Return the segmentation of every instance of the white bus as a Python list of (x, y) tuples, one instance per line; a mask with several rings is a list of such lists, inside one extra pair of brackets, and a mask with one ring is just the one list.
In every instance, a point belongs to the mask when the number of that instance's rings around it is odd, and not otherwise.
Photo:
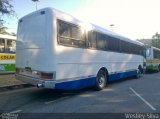
[(151, 47), (147, 47), (146, 52), (146, 71), (160, 71), (160, 49), (156, 48), (157, 47), (149, 46)]
[(0, 74), (9, 73), (15, 73), (15, 61), (16, 55), (15, 57), (16, 45), (16, 38), (17, 37), (8, 35), (0, 34)]
[(129, 77), (135, 76), (139, 77), (142, 72), (143, 66), (143, 44), (129, 39), (95, 25), (83, 22), (69, 15), (59, 11), (52, 8), (46, 8), (37, 11), (23, 17), (19, 20), (18, 31), (17, 51), (16, 52), (17, 57), (16, 62), (16, 78), (18, 79), (40, 87), (58, 89), (70, 90), (79, 89), (92, 86), (95, 86), (97, 90), (101, 90), (106, 86), (107, 82), (122, 79)]

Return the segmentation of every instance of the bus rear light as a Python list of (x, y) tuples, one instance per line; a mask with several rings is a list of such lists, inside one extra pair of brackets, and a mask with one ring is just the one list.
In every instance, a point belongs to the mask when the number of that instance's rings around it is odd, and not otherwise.
[(53, 73), (41, 73), (41, 78), (44, 79), (53, 79)]
[(35, 75), (40, 75), (40, 72), (36, 71), (32, 71), (32, 74)]

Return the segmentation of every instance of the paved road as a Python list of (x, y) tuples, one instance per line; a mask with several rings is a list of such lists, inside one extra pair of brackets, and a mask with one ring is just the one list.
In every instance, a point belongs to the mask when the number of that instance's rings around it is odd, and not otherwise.
[(112, 83), (105, 89), (101, 91), (95, 91), (91, 89), (87, 89), (76, 92), (67, 92), (57, 91), (46, 89), (38, 89), (35, 87), (30, 88), (11, 91), (0, 93), (0, 112), (12, 112), (19, 113), (17, 112), (28, 113), (127, 113), (131, 112), (135, 113), (137, 112), (146, 113), (160, 113), (160, 73), (156, 73), (152, 74), (145, 74), (142, 78), (138, 79), (128, 79), (124, 81), (116, 82)]

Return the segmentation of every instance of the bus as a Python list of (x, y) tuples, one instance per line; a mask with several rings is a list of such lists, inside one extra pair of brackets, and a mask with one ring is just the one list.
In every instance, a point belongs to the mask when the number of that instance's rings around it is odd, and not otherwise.
[(157, 48), (152, 46), (147, 46), (146, 49), (146, 71), (149, 71), (147, 72), (152, 71), (160, 71), (160, 49)]
[(93, 24), (81, 21), (74, 17), (53, 8), (45, 8), (40, 10), (36, 11), (25, 16), (20, 19), (18, 25), (18, 32), (16, 50), (16, 78), (20, 80), (34, 85), (38, 87), (42, 87), (46, 88), (68, 90), (75, 90), (84, 88), (89, 87), (95, 87), (95, 89), (100, 90), (107, 86), (108, 82), (123, 79), (129, 77), (136, 76), (137, 78), (141, 76), (143, 68), (143, 51), (144, 45), (138, 41), (134, 41), (110, 31)]
[(16, 68), (15, 67), (15, 61), (16, 55), (15, 57), (16, 45), (16, 38), (15, 36), (0, 34), (0, 74), (9, 73), (15, 73)]

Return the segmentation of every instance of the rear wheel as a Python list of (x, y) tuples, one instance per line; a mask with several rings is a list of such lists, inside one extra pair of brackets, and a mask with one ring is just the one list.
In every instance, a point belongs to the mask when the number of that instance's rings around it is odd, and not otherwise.
[(96, 87), (95, 85), (96, 90), (101, 90), (105, 88), (106, 86), (107, 80), (107, 76), (105, 71), (104, 70), (100, 70), (97, 75), (96, 78)]

